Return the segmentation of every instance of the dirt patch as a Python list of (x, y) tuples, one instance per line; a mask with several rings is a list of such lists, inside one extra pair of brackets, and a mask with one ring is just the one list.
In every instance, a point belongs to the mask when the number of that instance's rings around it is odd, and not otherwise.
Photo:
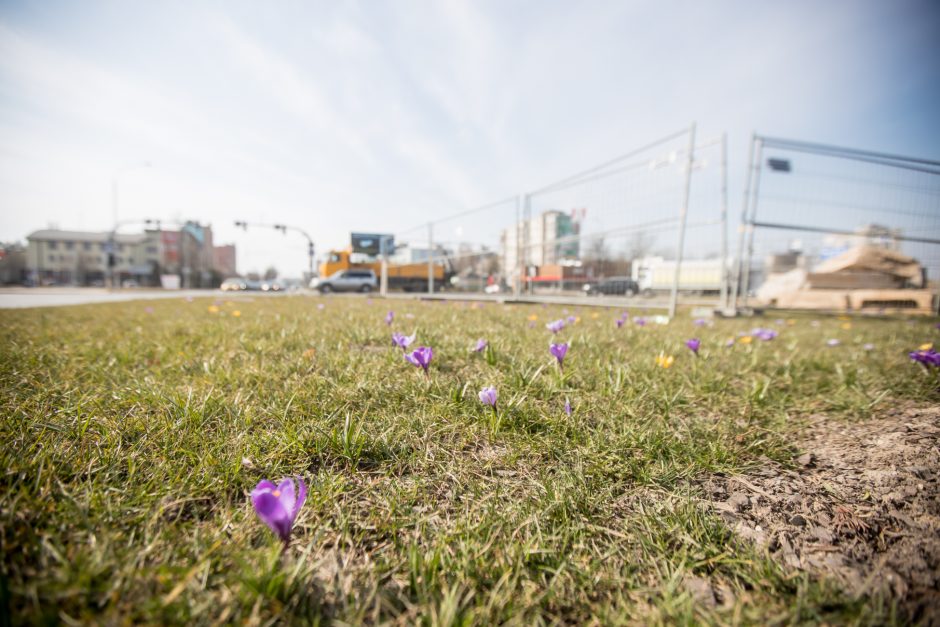
[(759, 471), (743, 476), (709, 478), (702, 485), (709, 504), (718, 511), (737, 535), (759, 545), (788, 567), (836, 579), (849, 595), (883, 595), (896, 600), (908, 620), (940, 626), (940, 407), (897, 409), (875, 419), (854, 423), (817, 418), (799, 444), (805, 453), (796, 459), (796, 471), (768, 461)]

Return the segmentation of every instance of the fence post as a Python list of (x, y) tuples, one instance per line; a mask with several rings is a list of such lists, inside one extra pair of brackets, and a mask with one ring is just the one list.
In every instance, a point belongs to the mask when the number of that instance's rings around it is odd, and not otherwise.
[(514, 226), (515, 242), (514, 246), (515, 254), (515, 278), (513, 282), (513, 298), (518, 299), (520, 295), (522, 276), (521, 251), (521, 214), (523, 199), (523, 195), (516, 196), (515, 211), (515, 221)]
[(428, 222), (428, 263), (427, 268), (428, 276), (427, 274), (428, 284), (428, 294), (433, 294), (434, 290), (434, 257), (433, 234), (433, 222)]
[(381, 263), (380, 291), (381, 297), (387, 297), (388, 291), (388, 237), (382, 236), (380, 241)]
[(728, 264), (727, 201), (727, 133), (723, 132), (721, 138), (721, 153), (720, 157), (721, 163), (721, 195), (720, 199), (721, 205), (721, 215), (720, 219), (721, 225), (721, 272), (720, 307), (723, 311), (728, 309), (728, 285), (730, 278)]
[(522, 225), (523, 231), (523, 243), (520, 268), (521, 270), (520, 279), (524, 281), (525, 293), (531, 294), (531, 283), (528, 279), (528, 273), (530, 245), (531, 200), (531, 195), (527, 194), (523, 198), (524, 202), (523, 207), (523, 221)]
[(746, 263), (744, 269), (743, 290), (744, 288), (743, 305), (746, 307), (748, 303), (750, 276), (750, 272), (753, 254), (754, 236), (756, 215), (762, 165), (763, 140), (758, 137), (755, 164), (754, 183), (751, 198), (750, 215), (747, 234), (748, 239)]
[(680, 219), (675, 270), (669, 306), (669, 317), (673, 318), (676, 314), (680, 273), (682, 261), (690, 193), (692, 170), (694, 161), (695, 137), (696, 125), (694, 121), (689, 128), (689, 142), (684, 195), (679, 217)]
[(734, 280), (732, 287), (731, 306), (733, 315), (737, 315), (737, 307), (739, 291), (742, 276), (743, 258), (745, 239), (745, 234), (747, 226), (748, 206), (753, 168), (754, 146), (756, 139), (756, 134), (752, 134), (751, 141), (749, 146), (746, 175), (746, 180), (742, 204), (741, 219), (738, 230), (739, 237)]

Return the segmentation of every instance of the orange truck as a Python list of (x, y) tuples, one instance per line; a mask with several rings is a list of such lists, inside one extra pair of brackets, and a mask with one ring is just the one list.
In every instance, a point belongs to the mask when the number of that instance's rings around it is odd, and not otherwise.
[[(381, 277), (381, 261), (373, 257), (359, 253), (355, 253), (350, 249), (335, 251), (330, 251), (325, 261), (320, 264), (319, 271), (321, 277), (326, 278), (340, 271), (351, 269), (373, 270), (377, 277)], [(428, 283), (428, 263), (424, 261), (403, 264), (389, 262), (387, 270), (389, 289), (400, 289), (404, 291), (426, 291)], [(442, 290), (453, 275), (449, 260), (433, 262), (432, 268), (435, 290)]]

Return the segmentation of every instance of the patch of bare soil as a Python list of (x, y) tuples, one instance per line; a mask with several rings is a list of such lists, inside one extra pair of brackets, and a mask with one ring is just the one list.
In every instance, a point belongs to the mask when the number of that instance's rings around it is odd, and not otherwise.
[(702, 484), (709, 504), (718, 511), (737, 535), (761, 546), (788, 567), (835, 579), (851, 596), (884, 595), (896, 600), (909, 621), (940, 626), (940, 440), (940, 407), (911, 409), (897, 409), (875, 419), (857, 423), (817, 419), (799, 445), (806, 453), (796, 459), (798, 470), (790, 470), (768, 460), (760, 470), (745, 476), (713, 476)]

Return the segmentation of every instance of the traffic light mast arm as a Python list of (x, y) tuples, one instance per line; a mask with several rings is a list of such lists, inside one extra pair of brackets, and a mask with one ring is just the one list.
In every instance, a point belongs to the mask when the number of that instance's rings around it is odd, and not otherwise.
[(308, 272), (312, 278), (314, 270), (314, 264), (315, 248), (313, 240), (307, 232), (299, 227), (281, 224), (255, 223), (249, 223), (246, 221), (235, 221), (235, 226), (246, 231), (249, 226), (267, 228), (273, 228), (280, 231), (284, 234), (289, 230), (298, 232), (307, 239), (308, 245)]

